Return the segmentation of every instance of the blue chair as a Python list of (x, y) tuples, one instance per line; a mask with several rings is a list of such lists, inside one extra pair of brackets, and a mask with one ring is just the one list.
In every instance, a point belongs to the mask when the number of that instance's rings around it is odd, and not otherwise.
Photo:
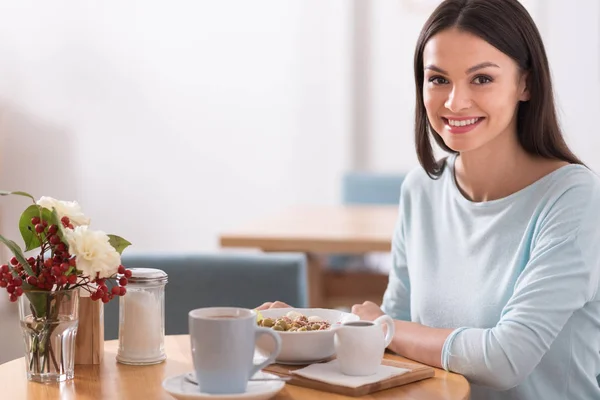
[[(304, 254), (290, 253), (227, 253), (205, 254), (196, 253), (176, 254), (128, 254), (124, 252), (121, 263), (127, 268), (154, 268), (164, 270), (168, 275), (168, 282), (165, 289), (165, 334), (188, 334), (188, 312), (194, 308), (217, 306), (229, 306), (253, 308), (267, 301), (281, 300), (295, 307), (308, 307), (308, 298), (306, 276), (306, 259)], [(109, 340), (118, 338), (119, 303), (116, 299), (105, 305), (105, 339)]]
[(353, 205), (380, 204), (397, 205), (399, 202), (400, 189), (405, 177), (404, 174), (381, 173), (369, 172), (348, 172), (343, 176), (342, 185), (342, 200), (343, 204)]

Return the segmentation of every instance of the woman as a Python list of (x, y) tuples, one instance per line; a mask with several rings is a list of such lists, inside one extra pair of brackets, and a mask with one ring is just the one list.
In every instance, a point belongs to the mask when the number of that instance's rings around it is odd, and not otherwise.
[[(558, 126), (547, 59), (539, 32), (525, 8), (516, 0), (446, 0), (435, 10), (423, 28), (417, 44), (414, 61), (416, 90), (416, 145), (421, 167), (411, 172), (402, 186), (398, 221), (391, 248), (394, 262), (381, 308), (368, 301), (351, 309), (363, 319), (372, 320), (385, 313), (396, 319), (396, 336), (388, 348), (406, 357), (464, 375), (472, 384), (472, 399), (600, 399), (596, 377), (600, 372), (600, 305), (598, 292), (600, 271), (600, 181), (567, 147)], [(440, 161), (434, 159), (430, 138), (452, 155)], [(282, 305), (267, 303), (262, 308)]]

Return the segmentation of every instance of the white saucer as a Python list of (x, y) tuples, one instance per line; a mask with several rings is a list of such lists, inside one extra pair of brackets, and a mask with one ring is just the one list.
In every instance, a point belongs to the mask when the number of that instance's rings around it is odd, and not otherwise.
[(283, 365), (306, 365), (324, 362), (329, 361), (333, 359), (332, 357), (327, 357), (325, 358), (313, 360), (296, 361), (290, 360), (276, 360), (275, 363)]
[[(286, 384), (282, 381), (252, 381), (248, 382), (246, 393), (238, 394), (209, 394), (200, 392), (198, 386), (190, 382), (186, 378), (187, 373), (179, 375), (170, 377), (165, 379), (162, 384), (164, 390), (177, 399), (182, 400), (199, 400), (203, 399), (212, 400), (216, 399), (223, 400), (236, 400), (240, 399), (249, 400), (265, 400), (269, 399), (279, 392)], [(278, 378), (278, 376), (263, 371), (255, 373), (254, 378)]]

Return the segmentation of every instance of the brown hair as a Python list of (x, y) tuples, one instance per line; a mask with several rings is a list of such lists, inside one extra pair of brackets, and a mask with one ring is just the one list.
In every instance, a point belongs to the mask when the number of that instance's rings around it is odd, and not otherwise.
[(414, 58), (414, 68), (416, 92), (415, 141), (419, 162), (431, 178), (437, 179), (444, 170), (445, 160), (435, 161), (429, 132), (441, 148), (448, 152), (457, 153), (445, 145), (440, 136), (432, 127), (428, 119), (423, 99), (422, 89), (424, 77), (423, 54), (425, 46), (431, 37), (446, 29), (455, 28), (478, 36), (513, 59), (522, 71), (528, 71), (527, 86), (530, 93), (529, 101), (520, 103), (517, 112), (517, 135), (520, 144), (528, 153), (550, 159), (556, 159), (576, 164), (583, 164), (570, 150), (564, 140), (557, 118), (548, 61), (541, 36), (532, 18), (518, 0), (445, 0), (436, 8), (423, 27), (417, 42)]

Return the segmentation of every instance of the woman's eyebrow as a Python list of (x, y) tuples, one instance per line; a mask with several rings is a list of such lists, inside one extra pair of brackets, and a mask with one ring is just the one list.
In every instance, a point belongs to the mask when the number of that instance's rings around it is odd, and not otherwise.
[[(500, 68), (497, 64), (487, 61), (478, 64), (469, 68), (465, 71), (465, 74), (469, 74), (481, 69), (488, 67), (493, 67)], [(436, 72), (448, 75), (448, 72), (433, 64), (429, 64), (424, 67), (425, 71), (426, 70), (428, 69)]]

